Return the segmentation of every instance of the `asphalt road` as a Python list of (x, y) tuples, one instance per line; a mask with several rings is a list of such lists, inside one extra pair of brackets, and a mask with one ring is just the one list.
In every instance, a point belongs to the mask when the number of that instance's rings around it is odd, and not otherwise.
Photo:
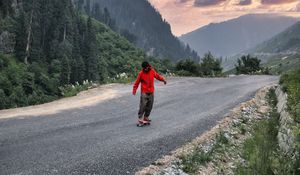
[(222, 119), (230, 110), (238, 104), (251, 98), (259, 88), (277, 82), (279, 78), (268, 76), (237, 76), (239, 77), (209, 79), (197, 78), (171, 78), (165, 87), (162, 83), (156, 82), (155, 104), (151, 115), (153, 124), (142, 128), (136, 127), (137, 113), (139, 101), (139, 95), (131, 96), (131, 85), (117, 85), (112, 87), (117, 91), (119, 97), (101, 102), (93, 106), (65, 111), (52, 115), (19, 118), (5, 119), (0, 119), (0, 174), (36, 175), (47, 174), (111, 174), (115, 175), (122, 174), (132, 174), (140, 168), (148, 165), (157, 159), (194, 138), (215, 125), (217, 121)]

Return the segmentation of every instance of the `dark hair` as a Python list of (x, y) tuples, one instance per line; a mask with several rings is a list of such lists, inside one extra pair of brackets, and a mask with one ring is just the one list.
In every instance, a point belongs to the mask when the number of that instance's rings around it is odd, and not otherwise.
[(142, 67), (145, 68), (149, 66), (150, 64), (146, 61), (145, 60), (142, 64)]

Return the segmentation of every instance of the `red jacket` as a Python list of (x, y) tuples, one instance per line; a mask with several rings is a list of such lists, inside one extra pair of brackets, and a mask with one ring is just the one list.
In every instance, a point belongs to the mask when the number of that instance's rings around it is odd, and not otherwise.
[(140, 81), (141, 83), (141, 92), (144, 93), (153, 93), (154, 91), (154, 78), (155, 78), (160, 81), (165, 81), (165, 78), (157, 73), (152, 67), (148, 73), (147, 71), (147, 73), (142, 70), (140, 72), (133, 86), (133, 93), (135, 94), (139, 85)]

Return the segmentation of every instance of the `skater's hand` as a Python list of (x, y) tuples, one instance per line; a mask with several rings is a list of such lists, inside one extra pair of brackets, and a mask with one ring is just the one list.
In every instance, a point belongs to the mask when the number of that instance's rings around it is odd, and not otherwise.
[(136, 92), (132, 92), (133, 95), (136, 95)]

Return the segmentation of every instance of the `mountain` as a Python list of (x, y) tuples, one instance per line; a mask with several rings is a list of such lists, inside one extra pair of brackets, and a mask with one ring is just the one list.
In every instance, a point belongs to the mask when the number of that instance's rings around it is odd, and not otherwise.
[(149, 55), (158, 57), (162, 58), (166, 58), (170, 59), (174, 61), (185, 58), (192, 58), (196, 60), (199, 59), (196, 52), (191, 50), (190, 48), (186, 46), (176, 37), (171, 33), (171, 29), (169, 24), (163, 19), (158, 11), (146, 0), (74, 0), (74, 2), (79, 9), (86, 12), (87, 14), (94, 15), (96, 10), (100, 8), (101, 12), (99, 13), (104, 13), (108, 14), (115, 24), (111, 26), (117, 27), (117, 32), (121, 33), (125, 30), (127, 34), (134, 38), (134, 44), (145, 51)]
[(296, 23), (279, 34), (264, 42), (260, 44), (254, 48), (247, 51), (248, 52), (254, 54), (273, 54), (284, 53), (288, 54), (289, 53), (293, 53), (300, 52), (300, 22)]
[(300, 64), (300, 22), (296, 22), (295, 24), (287, 28), (287, 29), (271, 38), (271, 39), (265, 41), (259, 44), (251, 49), (244, 51), (232, 57), (227, 59), (227, 61), (223, 62), (223, 67), (227, 70), (234, 68), (234, 64), (236, 64), (236, 60), (243, 55), (249, 54), (258, 57), (262, 62), (266, 66), (270, 68), (272, 73), (280, 73), (299, 68)]
[(248, 14), (235, 19), (234, 19), (219, 23), (214, 23), (200, 28), (187, 34), (182, 35), (180, 38), (183, 42), (188, 43), (191, 47), (197, 51), (199, 55), (202, 55), (209, 50), (216, 55), (225, 57), (230, 56), (237, 54), (254, 47), (258, 44), (264, 41), (269, 39), (275, 35), (281, 32), (293, 24), (298, 20), (290, 17), (262, 14)]
[(280, 73), (285, 72), (291, 70), (299, 69), (300, 65), (300, 22), (298, 22), (293, 25), (284, 31), (268, 40), (260, 44), (254, 48), (249, 50), (244, 53), (249, 53), (258, 57), (266, 64), (264, 65), (269, 67), (272, 73)]

